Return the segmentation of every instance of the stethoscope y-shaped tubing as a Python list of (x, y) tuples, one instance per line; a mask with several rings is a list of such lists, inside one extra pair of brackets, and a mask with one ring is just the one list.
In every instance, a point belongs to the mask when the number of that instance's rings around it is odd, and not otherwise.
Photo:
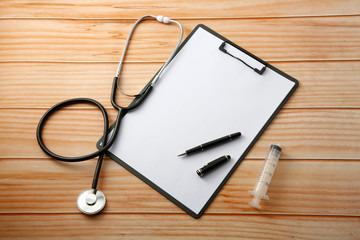
[[(77, 162), (87, 160), (99, 156), (111, 147), (114, 141), (119, 129), (121, 118), (125, 115), (127, 111), (136, 108), (146, 97), (151, 91), (153, 86), (157, 81), (163, 71), (172, 59), (174, 56), (181, 42), (183, 34), (183, 30), (182, 25), (178, 22), (162, 16), (146, 15), (137, 20), (133, 26), (128, 36), (121, 59), (118, 66), (117, 73), (114, 79), (112, 88), (111, 101), (113, 107), (119, 111), (117, 118), (114, 124), (114, 131), (108, 143), (106, 134), (108, 127), (108, 117), (105, 108), (100, 103), (95, 100), (87, 98), (78, 98), (66, 100), (55, 105), (48, 110), (43, 116), (39, 122), (37, 129), (37, 139), (40, 146), (44, 152), (55, 159), (67, 162)], [(132, 103), (127, 107), (122, 107), (116, 103), (116, 88), (118, 87), (119, 77), (122, 65), (131, 36), (137, 25), (143, 20), (150, 17), (156, 19), (160, 22), (167, 23), (171, 22), (175, 23), (179, 26), (181, 31), (179, 40), (171, 55), (170, 56), (148, 85), (137, 95), (129, 95), (135, 97)], [(56, 154), (49, 150), (43, 142), (42, 133), (43, 126), (46, 121), (53, 113), (59, 109), (75, 103), (89, 103), (95, 105), (101, 110), (104, 120), (104, 124), (103, 147), (97, 151), (93, 153), (77, 157), (67, 157)], [(126, 94), (118, 88), (121, 93), (130, 96)]]
[[(100, 103), (95, 100), (87, 98), (76, 98), (63, 101), (55, 105), (48, 110), (39, 121), (37, 128), (36, 135), (38, 143), (41, 148), (46, 154), (55, 159), (66, 162), (76, 162), (83, 161), (97, 157), (99, 157), (97, 163), (92, 184), (92, 188), (95, 193), (103, 159), (105, 152), (112, 146), (119, 131), (121, 120), (128, 111), (137, 107), (148, 96), (152, 89), (152, 87), (157, 81), (163, 71), (175, 55), (178, 48), (181, 42), (183, 34), (183, 29), (180, 23), (178, 22), (162, 16), (145, 15), (137, 20), (130, 32), (120, 61), (118, 66), (117, 73), (113, 81), (112, 91), (110, 99), (113, 107), (119, 111), (115, 123), (114, 121), (113, 133), (108, 142), (107, 137), (109, 126), (109, 120), (105, 108)], [(156, 19), (160, 22), (167, 23), (171, 22), (175, 23), (179, 26), (181, 31), (179, 40), (175, 48), (170, 56), (152, 80), (139, 94), (135, 95), (126, 94), (118, 88), (119, 77), (122, 65), (131, 36), (137, 25), (139, 23), (147, 17), (151, 17)], [(104, 128), (102, 141), (100, 145), (99, 150), (87, 155), (72, 157), (62, 156), (55, 153), (48, 149), (44, 143), (42, 138), (43, 126), (50, 116), (58, 110), (69, 105), (79, 103), (86, 103), (94, 105), (100, 109), (102, 113), (104, 122)], [(122, 107), (116, 103), (116, 88), (125, 95), (135, 97), (128, 107)]]

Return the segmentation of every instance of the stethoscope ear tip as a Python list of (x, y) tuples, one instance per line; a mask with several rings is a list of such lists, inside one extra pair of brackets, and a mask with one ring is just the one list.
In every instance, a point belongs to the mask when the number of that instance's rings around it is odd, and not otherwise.
[(77, 206), (80, 211), (85, 214), (89, 215), (93, 215), (99, 213), (104, 207), (106, 203), (106, 199), (104, 194), (99, 190), (90, 189), (85, 191), (80, 194), (77, 200)]

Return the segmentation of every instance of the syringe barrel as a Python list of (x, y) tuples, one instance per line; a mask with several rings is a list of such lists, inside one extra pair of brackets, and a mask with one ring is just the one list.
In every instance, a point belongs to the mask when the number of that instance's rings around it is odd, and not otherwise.
[[(278, 162), (280, 155), (282, 150), (280, 146), (276, 145), (271, 145), (268, 153), (264, 163), (256, 186), (255, 191), (262, 189), (263, 190), (261, 191), (266, 190), (264, 193), (265, 195), (271, 180)], [(260, 187), (263, 186), (264, 188)]]
[(260, 199), (268, 199), (268, 196), (266, 194), (269, 186), (276, 167), (282, 150), (280, 146), (276, 145), (271, 145), (268, 153), (262, 168), (262, 170), (259, 177), (256, 185), (254, 191), (250, 191), (250, 192), (254, 197), (253, 201), (249, 204), (257, 208), (260, 208), (259, 201), (260, 203)]

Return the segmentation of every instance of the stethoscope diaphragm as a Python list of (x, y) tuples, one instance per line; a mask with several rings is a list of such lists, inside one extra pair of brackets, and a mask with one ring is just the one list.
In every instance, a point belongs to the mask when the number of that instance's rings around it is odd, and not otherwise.
[[(77, 205), (79, 210), (84, 213), (90, 215), (96, 214), (97, 213), (101, 211), (104, 207), (106, 203), (106, 199), (104, 194), (99, 190), (90, 189), (85, 191), (80, 194), (77, 200)], [(93, 192), (96, 191), (96, 193)]]

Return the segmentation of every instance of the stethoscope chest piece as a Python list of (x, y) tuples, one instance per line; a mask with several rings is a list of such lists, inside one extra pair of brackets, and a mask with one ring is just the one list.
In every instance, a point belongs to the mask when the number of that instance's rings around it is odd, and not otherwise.
[(87, 190), (80, 194), (77, 200), (77, 205), (79, 210), (85, 214), (91, 215), (96, 214), (101, 211), (104, 207), (106, 203), (106, 199), (105, 196), (100, 190), (96, 190), (96, 192), (94, 195), (94, 189), (89, 189), (91, 190)]

